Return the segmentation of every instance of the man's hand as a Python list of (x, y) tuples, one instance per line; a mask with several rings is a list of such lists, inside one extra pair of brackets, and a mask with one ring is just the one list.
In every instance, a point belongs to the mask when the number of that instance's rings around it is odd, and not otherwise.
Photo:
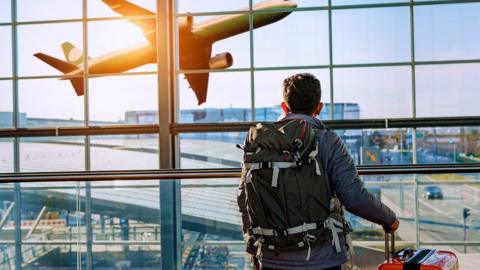
[(252, 266), (254, 270), (259, 270), (261, 269), (260, 266), (258, 258), (257, 259), (255, 255), (250, 255), (250, 258)]
[(399, 225), (399, 220), (397, 219), (395, 219), (394, 223), (389, 226), (385, 226), (383, 227), (386, 233), (393, 233), (398, 229)]

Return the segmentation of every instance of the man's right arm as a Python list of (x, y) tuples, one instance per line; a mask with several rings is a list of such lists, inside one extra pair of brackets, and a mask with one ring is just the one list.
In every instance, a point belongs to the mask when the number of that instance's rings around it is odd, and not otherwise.
[(383, 226), (386, 229), (391, 227), (396, 221), (396, 216), (394, 212), (371, 194), (366, 189), (362, 180), (360, 179), (354, 163), (346, 147), (338, 135), (331, 131), (327, 131), (322, 142), (322, 158), (328, 158), (325, 162), (326, 167), (326, 171), (330, 179), (331, 188), (348, 211), (365, 219)]

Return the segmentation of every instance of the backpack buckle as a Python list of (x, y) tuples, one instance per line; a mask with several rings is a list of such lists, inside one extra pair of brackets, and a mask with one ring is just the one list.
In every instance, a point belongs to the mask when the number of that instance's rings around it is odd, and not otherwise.
[(276, 236), (282, 236), (286, 237), (288, 234), (289, 233), (285, 230), (278, 230), (274, 229), (273, 231), (273, 235)]
[(272, 168), (272, 162), (268, 161), (269, 162), (262, 162), (260, 163), (260, 167), (261, 169), (265, 169)]

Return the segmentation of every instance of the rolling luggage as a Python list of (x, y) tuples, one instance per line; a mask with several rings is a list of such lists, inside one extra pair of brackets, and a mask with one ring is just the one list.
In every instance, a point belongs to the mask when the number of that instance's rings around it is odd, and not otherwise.
[[(386, 258), (385, 262), (379, 265), (378, 270), (459, 270), (458, 259), (454, 253), (447, 251), (441, 251), (434, 249), (423, 249), (415, 250), (407, 248), (398, 252), (395, 252), (394, 234), (389, 234), (385, 233), (385, 254)], [(389, 236), (391, 236), (391, 241), (389, 244)], [(391, 245), (391, 254), (390, 251), (390, 243)]]

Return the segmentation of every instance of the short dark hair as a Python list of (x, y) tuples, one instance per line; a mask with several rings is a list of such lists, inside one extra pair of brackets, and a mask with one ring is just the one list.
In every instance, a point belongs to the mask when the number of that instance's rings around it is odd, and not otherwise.
[(321, 98), (321, 90), (320, 81), (313, 75), (309, 73), (300, 73), (294, 75), (287, 78), (283, 81), (283, 98), (289, 110), (294, 113), (310, 114), (314, 112)]

